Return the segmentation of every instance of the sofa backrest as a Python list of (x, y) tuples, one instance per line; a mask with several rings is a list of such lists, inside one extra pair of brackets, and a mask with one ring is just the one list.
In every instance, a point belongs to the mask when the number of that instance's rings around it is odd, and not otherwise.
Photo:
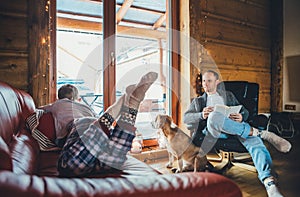
[(25, 129), (25, 119), (31, 114), (35, 111), (35, 106), (32, 97), (27, 93), (21, 90), (16, 89), (3, 82), (0, 82), (0, 151), (0, 157), (1, 161), (0, 170), (10, 170), (18, 174), (34, 174), (37, 168), (38, 162), (39, 147), (35, 139), (31, 135), (29, 131)]
[(33, 100), (31, 96), (27, 93), (21, 90), (18, 90), (3, 82), (0, 82), (0, 123), (1, 121), (0, 128), (0, 135), (7, 144), (11, 141), (13, 134), (16, 134), (25, 124), (25, 120), (27, 116), (35, 111), (35, 105)]

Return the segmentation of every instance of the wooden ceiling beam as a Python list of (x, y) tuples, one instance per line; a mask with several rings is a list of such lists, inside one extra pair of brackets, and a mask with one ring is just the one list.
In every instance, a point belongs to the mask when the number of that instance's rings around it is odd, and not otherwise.
[(166, 32), (162, 31), (154, 30), (150, 29), (146, 29), (131, 27), (121, 26), (117, 26), (117, 33), (120, 34), (125, 35), (129, 35), (133, 36), (149, 38), (158, 39), (162, 39), (166, 40)]
[(122, 5), (119, 9), (116, 15), (116, 21), (118, 25), (122, 19), (125, 15), (132, 4), (133, 2), (133, 0), (125, 0)]
[[(59, 17), (57, 19), (57, 28), (74, 29), (79, 30), (92, 31), (96, 32), (101, 33), (103, 28), (102, 23), (98, 22), (94, 22), (82, 20)], [(117, 32), (118, 34), (135, 36), (140, 37), (146, 37), (156, 39), (166, 39), (166, 33), (167, 32), (150, 29), (146, 29), (131, 27), (119, 25), (117, 25)]]
[(166, 14), (163, 14), (154, 24), (152, 28), (155, 30), (162, 26), (162, 25), (166, 20)]

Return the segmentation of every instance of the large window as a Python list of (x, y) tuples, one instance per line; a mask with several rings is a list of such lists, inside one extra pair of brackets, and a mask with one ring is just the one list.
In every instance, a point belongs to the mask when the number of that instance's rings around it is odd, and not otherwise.
[(170, 9), (170, 2), (176, 1), (160, 0), (154, 0), (150, 1), (146, 0), (135, 1), (127, 0), (107, 1), (66, 0), (62, 1), (57, 1), (57, 25), (56, 29), (57, 41), (57, 88), (66, 83), (71, 83), (77, 86), (84, 102), (89, 105), (99, 114), (103, 113), (106, 107), (110, 105), (123, 94), (127, 85), (137, 82), (142, 75), (150, 71), (155, 71), (159, 73), (159, 78), (155, 84), (151, 87), (147, 93), (144, 102), (140, 105), (139, 113), (136, 124), (137, 128), (143, 135), (145, 139), (150, 139), (155, 138), (156, 134), (155, 130), (151, 126), (151, 122), (157, 113), (164, 113), (171, 114), (172, 95), (171, 72), (172, 65), (170, 49), (169, 20), (168, 9)]

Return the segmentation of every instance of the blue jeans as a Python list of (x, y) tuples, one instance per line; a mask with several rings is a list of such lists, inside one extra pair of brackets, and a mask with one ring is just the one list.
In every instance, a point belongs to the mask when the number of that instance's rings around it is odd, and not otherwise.
[(261, 138), (257, 136), (249, 136), (250, 131), (251, 127), (248, 123), (244, 122), (237, 122), (230, 119), (226, 117), (222, 114), (218, 112), (213, 112), (208, 116), (207, 123), (207, 127), (204, 132), (207, 132), (215, 138), (228, 138), (227, 134), (234, 135), (238, 136), (239, 141), (241, 142), (251, 155), (253, 162), (256, 168), (258, 173), (258, 177), (262, 183), (265, 178), (272, 176), (272, 159), (270, 154), (263, 142)]

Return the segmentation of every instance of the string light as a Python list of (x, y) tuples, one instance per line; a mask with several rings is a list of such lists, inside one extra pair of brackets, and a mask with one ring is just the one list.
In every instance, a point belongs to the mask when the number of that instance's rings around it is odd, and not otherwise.
[(45, 38), (41, 38), (43, 39), (41, 41), (42, 45), (46, 43), (47, 42)]
[(45, 7), (45, 11), (48, 12), (49, 12), (50, 2), (50, 0), (48, 0)]
[(205, 13), (203, 21), (204, 25), (204, 46), (207, 41), (207, 37), (206, 32), (207, 34), (206, 30), (207, 32), (207, 27), (206, 27), (208, 16), (208, 1), (206, 0), (205, 3), (205, 11), (206, 15)]

